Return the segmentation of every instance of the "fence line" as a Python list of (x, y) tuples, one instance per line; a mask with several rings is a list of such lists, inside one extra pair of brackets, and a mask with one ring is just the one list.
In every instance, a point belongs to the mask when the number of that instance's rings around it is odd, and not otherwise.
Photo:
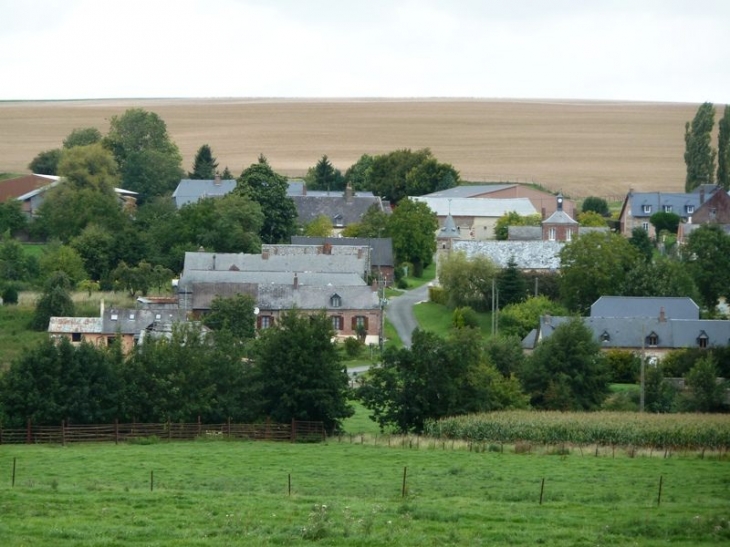
[(192, 440), (205, 437), (219, 437), (243, 440), (260, 440), (286, 442), (312, 442), (325, 440), (326, 434), (322, 422), (292, 420), (290, 424), (275, 423), (268, 420), (264, 423), (250, 424), (232, 423), (229, 419), (226, 423), (204, 424), (200, 420), (194, 423), (177, 423), (173, 422), (155, 423), (119, 423), (95, 425), (80, 425), (63, 423), (59, 426), (38, 426), (28, 422), (25, 428), (4, 428), (0, 424), (0, 444), (26, 444), (43, 443), (62, 444), (84, 442), (124, 442), (153, 437), (165, 440)]

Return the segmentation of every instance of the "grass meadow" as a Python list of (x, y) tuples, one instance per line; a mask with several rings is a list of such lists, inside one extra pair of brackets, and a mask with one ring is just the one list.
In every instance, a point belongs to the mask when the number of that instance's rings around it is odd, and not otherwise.
[[(69, 446), (5, 445), (0, 451), (0, 542), (3, 546), (224, 545), (334, 545), (375, 546), (511, 545), (588, 546), (605, 545), (680, 546), (727, 545), (730, 538), (730, 461), (717, 459), (560, 455), (500, 453), (430, 448), (422, 442), (420, 450), (332, 441), (311, 445), (214, 441), (179, 443), (73, 445)], [(15, 461), (15, 486), (10, 485)]]

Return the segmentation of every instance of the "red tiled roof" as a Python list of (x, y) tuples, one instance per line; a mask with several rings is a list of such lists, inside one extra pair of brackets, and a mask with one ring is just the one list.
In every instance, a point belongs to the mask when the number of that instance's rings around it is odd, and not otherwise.
[(0, 181), (0, 203), (7, 201), (12, 198), (16, 198), (34, 190), (51, 184), (53, 181), (49, 178), (33, 174), (20, 177)]

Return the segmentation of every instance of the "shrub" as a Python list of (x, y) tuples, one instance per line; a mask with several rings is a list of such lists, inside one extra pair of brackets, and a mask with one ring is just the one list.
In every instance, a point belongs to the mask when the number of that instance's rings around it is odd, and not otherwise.
[(18, 290), (12, 285), (7, 285), (3, 290), (1, 296), (3, 305), (13, 305), (18, 303)]
[(409, 287), (408, 283), (405, 278), (400, 278), (402, 279), (398, 279), (396, 283), (396, 287), (399, 289), (405, 290)]
[(628, 350), (613, 349), (606, 352), (606, 360), (609, 376), (609, 381), (613, 383), (624, 383), (628, 384), (635, 383), (639, 380), (640, 373), (641, 357)]
[(428, 290), (429, 290), (429, 300), (432, 302), (443, 305), (447, 305), (448, 299), (448, 295), (445, 290), (441, 287), (437, 286), (430, 286)]
[(362, 350), (364, 344), (360, 339), (356, 338), (349, 337), (344, 340), (344, 348), (347, 356), (351, 358), (355, 358), (359, 356)]
[(478, 317), (476, 312), (469, 306), (456, 308), (453, 313), (453, 327), (458, 328), (472, 327), (476, 328), (479, 327)]

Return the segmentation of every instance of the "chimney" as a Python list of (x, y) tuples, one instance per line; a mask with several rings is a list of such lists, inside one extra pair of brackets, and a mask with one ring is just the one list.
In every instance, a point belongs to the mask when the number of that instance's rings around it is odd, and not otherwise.
[(663, 306), (660, 309), (659, 318), (659, 322), (662, 323), (666, 322), (666, 318), (665, 309)]
[(307, 188), (306, 183), (303, 183), (302, 191), (302, 195), (305, 196), (307, 195)]
[(264, 260), (268, 260), (269, 256), (269, 250), (270, 249), (266, 248), (262, 250), (262, 259)]
[(216, 269), (216, 256), (214, 253), (212, 256), (212, 270), (215, 271)]
[(700, 189), (699, 193), (700, 199), (700, 204), (701, 206), (704, 202), (705, 200), (705, 189), (703, 185), (700, 185)]
[(546, 217), (546, 209), (547, 208), (543, 207), (541, 209), (541, 214), (543, 221)]
[(362, 258), (363, 252), (363, 248), (361, 247), (359, 247), (358, 250), (357, 258), (360, 259)]
[(103, 319), (105, 310), (105, 304), (104, 299), (101, 299), (100, 302), (100, 318)]
[(293, 287), (295, 290), (298, 289), (299, 282), (297, 273), (295, 271), (294, 278)]
[(221, 179), (220, 174), (216, 174), (214, 180), (214, 185), (216, 186), (220, 186), (221, 184)]
[(350, 183), (348, 183), (346, 187), (344, 195), (346, 203), (352, 203), (353, 199), (353, 191), (352, 187)]

